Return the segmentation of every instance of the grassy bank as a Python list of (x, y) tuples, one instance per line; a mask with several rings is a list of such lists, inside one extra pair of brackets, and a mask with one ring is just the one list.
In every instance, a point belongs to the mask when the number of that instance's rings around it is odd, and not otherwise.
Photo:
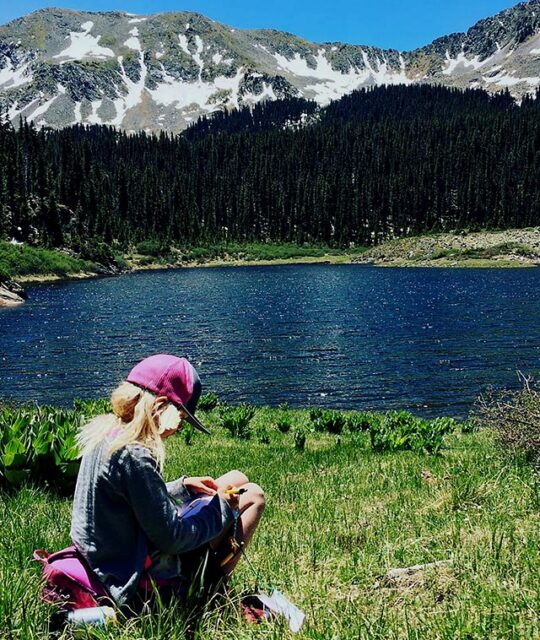
[[(260, 529), (248, 553), (262, 575), (291, 598), (307, 615), (306, 627), (295, 637), (310, 639), (351, 639), (428, 638), (433, 639), (538, 638), (540, 633), (538, 617), (540, 598), (537, 576), (540, 559), (539, 494), (529, 468), (499, 452), (489, 431), (449, 435), (439, 456), (407, 451), (380, 454), (372, 449), (368, 433), (344, 431), (340, 436), (307, 430), (310, 417), (308, 411), (287, 411), (288, 427), (283, 424), (283, 410), (258, 408), (251, 421), (251, 437), (231, 437), (218, 408), (207, 412), (205, 420), (213, 429), (212, 438), (181, 434), (167, 440), (166, 479), (184, 474), (217, 476), (232, 468), (240, 468), (265, 488), (268, 506)], [(0, 492), (0, 638), (46, 638), (47, 608), (38, 601), (39, 569), (30, 559), (34, 548), (57, 549), (69, 544), (70, 500), (37, 486)], [(189, 621), (179, 606), (88, 637), (165, 639), (183, 637), (188, 627), (201, 640), (293, 637), (281, 624), (248, 627), (239, 619), (235, 596), (220, 600), (198, 619)], [(396, 580), (385, 577), (390, 569), (440, 561), (449, 561), (448, 565)], [(241, 563), (232, 583), (236, 594), (253, 588), (254, 579), (246, 563)], [(306, 430), (305, 449), (295, 446), (297, 430)]]
[(233, 243), (203, 247), (171, 247), (150, 241), (141, 243), (122, 256), (113, 254), (111, 250), (103, 245), (100, 252), (93, 256), (91, 260), (74, 257), (62, 251), (33, 247), (26, 245), (14, 245), (0, 240), (0, 280), (13, 279), (22, 282), (40, 282), (65, 278), (76, 278), (94, 275), (103, 268), (96, 267), (96, 263), (108, 267), (131, 270), (207, 266), (232, 266), (307, 263), (348, 263), (365, 252), (364, 248), (341, 249), (312, 245), (248, 243), (244, 244)]
[(79, 259), (58, 251), (24, 245), (14, 245), (4, 241), (0, 241), (0, 281), (35, 276), (52, 275), (58, 277), (64, 277), (94, 270), (94, 264), (89, 261)]
[(126, 255), (128, 262), (135, 268), (142, 268), (150, 266), (207, 266), (298, 263), (305, 262), (325, 262), (334, 263), (349, 262), (363, 253), (366, 249), (362, 247), (358, 248), (342, 249), (318, 245), (299, 245), (292, 243), (231, 243), (201, 247), (168, 247), (152, 242), (144, 242), (137, 245), (136, 250)]

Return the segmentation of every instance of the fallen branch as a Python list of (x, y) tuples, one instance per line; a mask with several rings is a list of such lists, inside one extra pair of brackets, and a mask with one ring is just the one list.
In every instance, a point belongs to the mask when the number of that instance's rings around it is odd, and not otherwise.
[(388, 587), (405, 586), (409, 587), (417, 585), (421, 583), (423, 578), (423, 573), (427, 571), (438, 571), (452, 564), (451, 560), (442, 560), (429, 563), (416, 565), (408, 567), (390, 569), (385, 576), (382, 577), (380, 581), (376, 583), (375, 587), (383, 586)]
[(442, 560), (434, 562), (416, 565), (404, 568), (397, 568), (389, 570), (385, 577), (385, 580), (397, 580), (403, 577), (412, 575), (419, 572), (434, 569), (445, 566), (451, 566), (451, 560)]

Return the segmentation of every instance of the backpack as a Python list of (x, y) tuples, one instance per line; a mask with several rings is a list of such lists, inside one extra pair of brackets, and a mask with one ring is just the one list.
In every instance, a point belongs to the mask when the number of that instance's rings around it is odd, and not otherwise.
[[(105, 605), (115, 606), (114, 602), (103, 584), (90, 567), (85, 559), (74, 545), (51, 554), (41, 549), (34, 551), (33, 558), (41, 564), (44, 583), (41, 595), (42, 600), (62, 610), (71, 610), (98, 607)], [(208, 546), (204, 546), (183, 556), (183, 562), (188, 578), (175, 578), (164, 580), (151, 578), (148, 572), (151, 562), (148, 556), (139, 582), (135, 607), (152, 599), (157, 589), (162, 600), (166, 602), (172, 598), (186, 600), (192, 598), (203, 601), (223, 583), (224, 575), (215, 556), (210, 550)]]
[(42, 573), (45, 583), (43, 587), (41, 596), (44, 601), (63, 609), (79, 609), (109, 605), (112, 601), (104, 586), (75, 546), (71, 546), (51, 554), (40, 549), (35, 551), (32, 557), (42, 565)]

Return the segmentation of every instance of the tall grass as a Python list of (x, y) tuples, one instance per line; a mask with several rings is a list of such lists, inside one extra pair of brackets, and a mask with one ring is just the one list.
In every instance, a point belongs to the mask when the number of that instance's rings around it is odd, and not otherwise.
[[(309, 639), (433, 639), (538, 638), (540, 538), (538, 506), (530, 469), (512, 457), (502, 457), (489, 431), (449, 435), (438, 457), (412, 451), (377, 453), (371, 449), (367, 432), (332, 434), (311, 431), (308, 411), (290, 412), (291, 430), (284, 434), (275, 426), (283, 410), (258, 409), (250, 422), (253, 430), (268, 427), (269, 439), (235, 439), (219, 424), (221, 417), (218, 407), (204, 417), (214, 433), (209, 440), (197, 432), (188, 448), (180, 436), (168, 439), (165, 475), (169, 480), (183, 474), (216, 476), (237, 467), (265, 488), (268, 508), (248, 554), (264, 579), (287, 594), (307, 615), (306, 627), (295, 637)], [(0, 638), (46, 638), (48, 613), (39, 600), (39, 567), (30, 560), (33, 548), (58, 549), (69, 544), (70, 500), (31, 486), (16, 492), (0, 492)], [(246, 563), (242, 562), (233, 578), (234, 595), (219, 599), (202, 614), (192, 618), (178, 605), (90, 637), (130, 640), (134, 638), (158, 639), (191, 637), (203, 640), (293, 637), (282, 623), (247, 626), (238, 615), (237, 594), (254, 589), (255, 579)], [(449, 565), (403, 583), (389, 583), (383, 579), (389, 569), (449, 559)], [(307, 437), (304, 450), (294, 447), (295, 433), (301, 428)]]

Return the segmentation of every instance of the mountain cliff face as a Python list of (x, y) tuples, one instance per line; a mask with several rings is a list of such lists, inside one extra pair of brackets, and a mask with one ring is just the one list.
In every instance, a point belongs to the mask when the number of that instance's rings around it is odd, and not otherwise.
[(77, 123), (114, 125), (125, 130), (180, 131), (204, 113), (290, 97), (305, 97), (324, 105), (361, 87), (389, 84), (431, 83), (459, 87), (481, 87), (491, 92), (507, 89), (518, 98), (540, 86), (540, 0), (531, 0), (476, 24), (465, 34), (452, 34), (410, 53), (339, 43), (314, 44), (288, 33), (271, 30), (239, 30), (213, 21), (199, 14), (184, 12), (137, 16), (122, 12), (92, 13), (58, 9), (43, 9), (0, 27), (0, 106), (15, 123), (21, 115), (36, 124), (60, 128)]

